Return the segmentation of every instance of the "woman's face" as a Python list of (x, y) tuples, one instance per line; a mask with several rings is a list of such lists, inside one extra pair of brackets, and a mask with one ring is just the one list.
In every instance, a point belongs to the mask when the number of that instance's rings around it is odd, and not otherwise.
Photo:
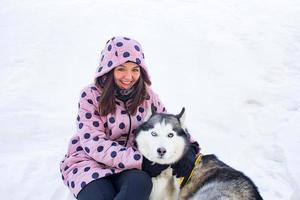
[(136, 83), (140, 76), (140, 66), (135, 63), (131, 62), (127, 62), (114, 68), (114, 72), (113, 73), (115, 82), (120, 89), (129, 89)]

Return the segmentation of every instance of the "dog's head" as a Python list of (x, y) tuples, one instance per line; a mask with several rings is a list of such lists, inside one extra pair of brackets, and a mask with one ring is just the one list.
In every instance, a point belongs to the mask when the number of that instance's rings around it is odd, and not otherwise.
[(183, 156), (186, 151), (188, 147), (189, 135), (186, 130), (184, 123), (185, 117), (185, 110), (183, 107), (181, 112), (176, 115), (160, 113), (157, 113), (152, 105), (151, 110), (145, 118), (143, 124), (139, 126), (135, 133), (136, 133), (136, 143), (139, 150), (145, 157), (151, 161), (161, 164), (171, 164), (176, 162)]

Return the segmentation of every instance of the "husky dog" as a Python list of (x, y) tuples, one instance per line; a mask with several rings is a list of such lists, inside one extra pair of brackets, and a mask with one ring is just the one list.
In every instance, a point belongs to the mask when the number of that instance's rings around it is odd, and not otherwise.
[[(149, 200), (153, 200), (213, 200), (263, 200), (254, 183), (246, 176), (242, 173), (232, 168), (221, 161), (214, 155), (200, 155), (200, 162), (196, 164), (188, 181), (180, 190), (180, 180), (172, 175), (172, 168), (167, 168), (158, 176), (152, 178), (153, 186)], [(184, 109), (177, 115), (156, 113), (154, 108), (152, 107), (143, 124), (136, 130), (136, 143), (139, 150), (146, 158), (155, 163), (172, 165), (177, 162), (186, 152), (189, 146), (189, 135), (186, 130), (184, 122), (185, 116)]]
[[(181, 125), (180, 120), (184, 120), (184, 108), (181, 113), (177, 115), (166, 114), (160, 113), (161, 114), (155, 113), (154, 107), (152, 107), (151, 110), (144, 119), (144, 123), (138, 127), (139, 128), (135, 131), (136, 135), (135, 141), (140, 152), (149, 160), (155, 163), (164, 164), (172, 164), (178, 161), (184, 154), (188, 150), (189, 140), (188, 135)], [(179, 198), (180, 186), (178, 178), (172, 175), (172, 168), (170, 167), (163, 171), (159, 176), (152, 178), (153, 187), (149, 200), (176, 200)]]

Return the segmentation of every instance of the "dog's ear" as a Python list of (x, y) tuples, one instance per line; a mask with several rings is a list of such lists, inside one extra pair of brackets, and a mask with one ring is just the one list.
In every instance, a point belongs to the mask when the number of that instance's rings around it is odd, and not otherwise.
[(148, 109), (147, 113), (143, 121), (144, 122), (148, 121), (152, 115), (156, 113), (156, 110), (154, 105), (152, 103), (151, 105), (151, 109)]
[(156, 113), (157, 109), (157, 108), (152, 102), (151, 107), (151, 109), (152, 115)]
[(180, 123), (182, 127), (182, 128), (186, 128), (185, 123), (185, 119), (186, 117), (185, 112), (185, 108), (183, 107), (180, 113), (177, 115), (176, 116), (180, 122)]

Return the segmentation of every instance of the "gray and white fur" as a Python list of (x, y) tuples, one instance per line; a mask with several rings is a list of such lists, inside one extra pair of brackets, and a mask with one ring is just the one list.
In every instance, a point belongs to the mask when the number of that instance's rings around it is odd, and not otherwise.
[[(243, 174), (243, 173), (232, 168), (221, 161), (214, 155), (203, 155), (201, 161), (194, 169), (194, 174), (189, 182), (180, 190), (179, 179), (172, 175), (172, 170), (170, 167), (166, 169), (158, 176), (152, 178), (153, 186), (149, 200), (207, 200), (262, 200), (257, 188), (250, 178)], [(136, 130), (136, 143), (139, 150), (145, 157), (154, 163), (165, 164), (173, 164), (182, 158), (189, 146), (189, 141), (190, 137), (186, 130), (185, 121), (185, 108), (177, 115), (160, 113), (156, 113), (154, 108), (152, 107), (143, 124)]]

